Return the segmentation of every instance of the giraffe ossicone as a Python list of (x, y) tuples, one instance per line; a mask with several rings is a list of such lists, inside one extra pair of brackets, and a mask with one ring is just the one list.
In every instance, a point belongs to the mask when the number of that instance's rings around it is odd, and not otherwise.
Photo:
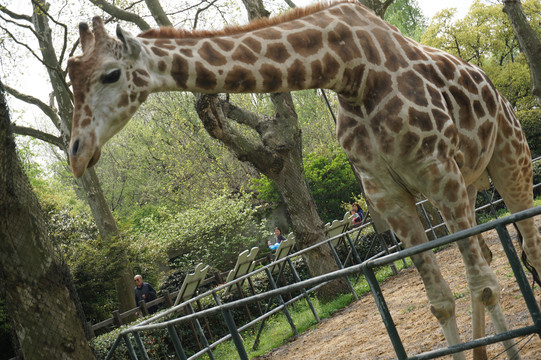
[[(486, 186), (490, 177), (511, 213), (533, 207), (531, 156), (523, 132), (510, 104), (500, 95), (482, 70), (454, 56), (411, 40), (356, 2), (344, 1), (293, 10), (285, 15), (219, 31), (185, 31), (166, 28), (151, 30), (136, 37), (118, 27), (115, 37), (109, 36), (100, 17), (93, 18), (93, 31), (84, 23), (79, 28), (83, 54), (70, 58), (68, 65), (74, 96), (74, 110), (70, 154), (70, 161), (75, 177), (82, 176), (86, 168), (98, 162), (101, 147), (123, 127), (150, 93), (161, 91), (189, 91), (209, 93), (277, 92), (316, 88), (330, 89), (337, 93), (339, 102), (337, 138), (359, 173), (369, 202), (407, 247), (428, 241), (415, 209), (414, 194), (422, 194), (438, 207), (449, 229), (454, 232), (475, 226), (474, 206), (477, 190)], [(499, 302), (500, 293), (497, 279), (487, 263), (488, 252), (482, 238), (470, 238), (458, 243), (466, 268), (472, 303), (473, 336), (484, 337), (485, 308), (489, 311), (497, 333), (508, 330)], [(412, 257), (425, 286), (432, 312), (440, 323), (447, 342), (452, 346), (461, 342), (456, 322), (453, 294), (443, 278), (433, 253), (427, 252)], [(541, 238), (531, 218), (517, 224), (524, 239), (523, 248), (534, 268), (541, 272)], [(517, 358), (517, 350), (510, 339), (504, 342), (509, 357)], [(464, 353), (457, 353), (454, 359), (464, 359)], [(473, 356), (482, 356), (483, 350), (477, 350)]]

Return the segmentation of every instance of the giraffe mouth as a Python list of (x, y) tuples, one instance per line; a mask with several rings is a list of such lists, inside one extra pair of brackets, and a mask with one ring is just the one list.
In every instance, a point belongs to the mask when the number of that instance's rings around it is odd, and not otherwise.
[(70, 164), (72, 168), (73, 175), (77, 178), (79, 178), (83, 176), (87, 168), (93, 167), (98, 161), (101, 154), (101, 150), (98, 146), (90, 159), (85, 159), (81, 156), (70, 156)]

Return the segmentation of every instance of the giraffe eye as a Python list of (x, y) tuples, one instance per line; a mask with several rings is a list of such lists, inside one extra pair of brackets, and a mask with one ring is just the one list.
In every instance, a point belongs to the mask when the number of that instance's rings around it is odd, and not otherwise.
[(103, 84), (107, 84), (114, 83), (119, 80), (121, 72), (120, 69), (117, 69), (103, 75), (102, 74), (101, 81)]

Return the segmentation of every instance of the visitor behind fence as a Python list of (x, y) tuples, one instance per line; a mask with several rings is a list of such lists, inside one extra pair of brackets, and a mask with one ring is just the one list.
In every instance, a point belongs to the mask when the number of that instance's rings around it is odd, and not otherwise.
[(270, 240), (268, 244), (271, 250), (276, 250), (279, 246), (282, 241), (286, 240), (287, 239), (283, 236), (280, 228), (276, 227), (274, 231), (276, 237), (273, 244)]
[[(148, 283), (143, 281), (142, 275), (137, 275), (133, 278), (136, 285), (134, 289), (136, 306), (142, 300), (146, 301), (144, 302), (149, 302), (157, 298), (156, 292), (152, 286)], [(157, 310), (157, 304), (148, 308), (149, 314), (154, 314)]]
[(352, 226), (357, 226), (361, 225), (364, 217), (364, 213), (361, 207), (358, 203), (353, 203), (352, 206), (350, 213), (355, 216), (352, 220)]

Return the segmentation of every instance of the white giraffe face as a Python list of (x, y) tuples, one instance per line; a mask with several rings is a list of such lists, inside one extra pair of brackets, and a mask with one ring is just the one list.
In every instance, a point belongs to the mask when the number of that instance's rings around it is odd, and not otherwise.
[[(89, 32), (87, 24), (80, 24), (80, 36), (84, 54), (69, 59), (68, 70), (72, 83), (74, 98), (74, 107), (70, 148), (70, 163), (75, 177), (81, 177), (87, 168), (92, 166), (98, 161), (102, 146), (115, 134), (123, 128), (142, 102), (146, 99), (148, 92), (144, 85), (148, 85), (147, 72), (136, 70), (140, 52), (140, 48), (136, 39), (120, 29), (116, 30), (120, 40), (110, 37), (105, 31), (100, 18), (94, 18), (94, 33)], [(125, 40), (129, 35), (130, 41)]]

